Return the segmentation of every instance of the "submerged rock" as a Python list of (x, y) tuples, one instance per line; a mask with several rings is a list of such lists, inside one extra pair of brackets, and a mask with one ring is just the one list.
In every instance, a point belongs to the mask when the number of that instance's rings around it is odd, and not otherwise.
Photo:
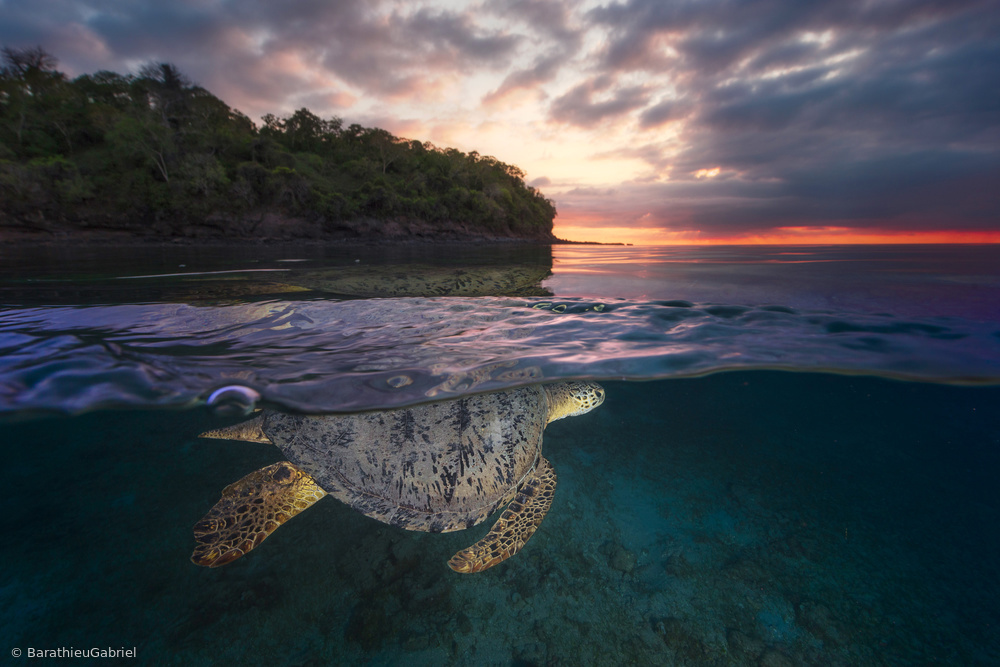
[(673, 664), (694, 665), (702, 665), (715, 664), (714, 659), (719, 657), (712, 648), (707, 645), (700, 636), (694, 623), (678, 618), (670, 617), (654, 623), (654, 630), (662, 639), (664, 643), (673, 653)]
[(792, 667), (797, 663), (783, 653), (775, 649), (769, 649), (762, 655), (758, 664), (762, 667)]
[(634, 552), (630, 551), (617, 544), (612, 550), (608, 561), (611, 568), (625, 574), (629, 574), (635, 569), (637, 562), (637, 558)]
[(726, 636), (728, 652), (734, 657), (742, 661), (749, 661), (758, 657), (763, 652), (765, 647), (764, 643), (760, 638), (748, 635), (737, 629), (728, 629)]

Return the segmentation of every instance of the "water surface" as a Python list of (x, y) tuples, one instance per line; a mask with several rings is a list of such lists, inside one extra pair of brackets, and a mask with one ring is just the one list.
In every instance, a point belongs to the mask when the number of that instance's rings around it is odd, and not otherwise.
[(197, 405), (222, 385), (242, 384), (271, 404), (304, 412), (336, 412), (405, 405), (471, 392), (577, 377), (642, 380), (701, 375), (725, 370), (772, 369), (858, 373), (927, 381), (992, 384), (1000, 380), (1000, 289), (993, 247), (845, 249), (698, 249), (566, 246), (488, 249), (457, 247), (436, 255), (432, 249), (346, 249), (320, 256), (307, 248), (255, 256), (149, 251), (150, 257), (39, 263), (33, 268), (11, 263), (0, 291), (7, 298), (0, 325), (0, 413)]

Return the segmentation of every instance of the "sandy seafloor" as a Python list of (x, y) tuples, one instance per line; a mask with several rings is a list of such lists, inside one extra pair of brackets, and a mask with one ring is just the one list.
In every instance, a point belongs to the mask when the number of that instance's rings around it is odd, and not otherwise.
[(1000, 665), (1000, 490), (1000, 387), (970, 388), (818, 374), (733, 372), (696, 379), (607, 384), (607, 403), (591, 414), (550, 425), (544, 450), (560, 477), (554, 503), (539, 531), (518, 556), (480, 575), (458, 575), (445, 566), (450, 554), (480, 538), (488, 527), (444, 535), (405, 532), (375, 522), (328, 498), (284, 526), (251, 554), (225, 568), (206, 570), (189, 563), (193, 526), (230, 482), (281, 457), (273, 446), (199, 440), (195, 435), (212, 422), (205, 411), (114, 412), (2, 425), (3, 461), (0, 604), (3, 650), (136, 646), (138, 664), (731, 665)]

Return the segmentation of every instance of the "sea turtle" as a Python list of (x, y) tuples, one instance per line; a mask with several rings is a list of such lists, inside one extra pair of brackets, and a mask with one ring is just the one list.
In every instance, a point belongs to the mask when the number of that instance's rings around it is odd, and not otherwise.
[(550, 421), (586, 413), (603, 403), (605, 390), (594, 382), (570, 382), (524, 387), (406, 408), (341, 415), (307, 416), (264, 410), (248, 422), (206, 433), (202, 436), (272, 443), (281, 449), (288, 460), (265, 467), (226, 487), (219, 502), (193, 527), (197, 544), (191, 560), (198, 565), (216, 567), (233, 561), (260, 544), (273, 530), (329, 493), (361, 513), (391, 525), (425, 532), (447, 532), (476, 526), (502, 506), (508, 506), (483, 540), (455, 554), (447, 564), (457, 572), (480, 572), (510, 557), (529, 540), (551, 505), (556, 479), (552, 466), (542, 455), (542, 432)]

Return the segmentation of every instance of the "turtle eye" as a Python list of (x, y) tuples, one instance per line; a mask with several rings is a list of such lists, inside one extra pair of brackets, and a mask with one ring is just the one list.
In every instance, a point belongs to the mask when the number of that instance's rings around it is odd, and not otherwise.
[(585, 387), (584, 391), (581, 397), (582, 401), (587, 407), (588, 409), (592, 409), (600, 405), (605, 400), (605, 392), (603, 388), (595, 383), (588, 383)]
[(293, 471), (289, 466), (281, 465), (273, 472), (272, 479), (278, 483), (284, 483), (290, 480), (293, 475)]

